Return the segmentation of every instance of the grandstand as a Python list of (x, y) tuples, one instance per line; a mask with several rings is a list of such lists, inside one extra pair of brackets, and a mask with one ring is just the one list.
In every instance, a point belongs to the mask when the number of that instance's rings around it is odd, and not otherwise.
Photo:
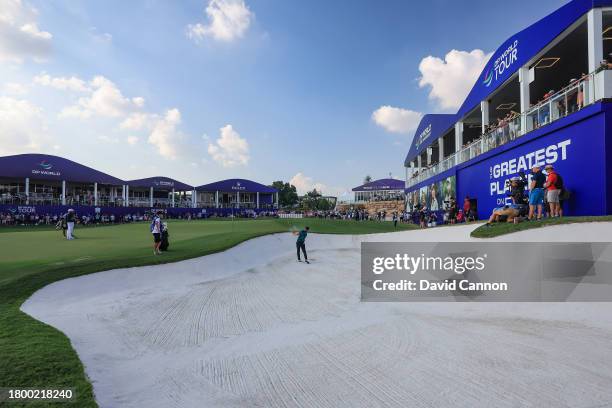
[(404, 181), (391, 178), (385, 178), (366, 183), (352, 189), (354, 193), (354, 199), (355, 203), (362, 203), (370, 201), (382, 201), (403, 199), (405, 186)]
[(467, 195), (476, 202), (480, 219), (487, 216), (493, 208), (508, 203), (505, 181), (523, 171), (528, 171), (535, 164), (553, 164), (562, 176), (572, 196), (564, 203), (565, 213), (573, 215), (600, 215), (612, 213), (612, 189), (608, 188), (612, 172), (611, 149), (612, 141), (608, 123), (612, 112), (612, 31), (612, 0), (574, 0), (505, 41), (495, 52), (483, 70), (464, 102), (455, 114), (430, 114), (423, 117), (415, 133), (413, 142), (405, 159), (407, 206), (409, 210), (420, 204), (434, 211), (441, 211), (443, 201), (455, 196), (460, 203)]
[(253, 181), (242, 179), (230, 179), (196, 187), (168, 177), (160, 176), (126, 181), (62, 157), (42, 154), (22, 154), (0, 157), (0, 213), (12, 213), (63, 214), (70, 207), (83, 214), (101, 213), (111, 215), (122, 216), (126, 214), (145, 213), (155, 209), (162, 209), (171, 215), (200, 214), (207, 216), (211, 214), (224, 215), (247, 209), (252, 212), (275, 211), (278, 205), (278, 193), (276, 189)]
[(371, 214), (382, 212), (388, 213), (390, 217), (390, 214), (403, 212), (405, 208), (405, 195), (404, 191), (405, 185), (404, 181), (392, 178), (384, 178), (365, 183), (352, 189), (354, 195), (354, 199), (349, 201), (340, 201), (336, 207), (338, 210), (345, 211), (351, 209), (362, 209)]
[(219, 209), (235, 208), (248, 209), (273, 209), (278, 207), (278, 191), (273, 188), (253, 181), (242, 179), (228, 179), (196, 187), (197, 196), (197, 200), (203, 207)]

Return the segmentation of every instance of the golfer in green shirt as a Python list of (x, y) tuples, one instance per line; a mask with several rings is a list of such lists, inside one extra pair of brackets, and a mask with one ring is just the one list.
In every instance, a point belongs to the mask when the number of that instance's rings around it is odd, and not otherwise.
[(298, 262), (301, 262), (300, 251), (302, 251), (304, 255), (304, 259), (306, 263), (309, 263), (307, 256), (307, 254), (305, 244), (305, 240), (307, 236), (309, 229), (308, 225), (304, 229), (299, 232), (299, 235), (296, 231), (296, 233), (298, 236), (296, 243), (297, 252), (297, 256)]

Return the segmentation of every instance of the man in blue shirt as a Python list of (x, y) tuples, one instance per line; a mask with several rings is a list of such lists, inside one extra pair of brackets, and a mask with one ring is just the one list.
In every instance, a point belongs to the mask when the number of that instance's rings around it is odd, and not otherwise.
[(307, 263), (309, 263), (307, 256), (307, 254), (305, 244), (305, 240), (309, 231), (309, 227), (307, 225), (304, 229), (299, 232), (298, 237), (296, 243), (297, 252), (297, 256), (298, 262), (301, 262), (300, 251), (300, 250), (303, 252), (305, 261)]
[(535, 214), (536, 206), (537, 208), (537, 218), (539, 221), (542, 217), (542, 209), (544, 198), (544, 183), (546, 182), (546, 178), (540, 170), (540, 166), (537, 165), (532, 168), (532, 175), (530, 187), (529, 202), (529, 220), (532, 220)]

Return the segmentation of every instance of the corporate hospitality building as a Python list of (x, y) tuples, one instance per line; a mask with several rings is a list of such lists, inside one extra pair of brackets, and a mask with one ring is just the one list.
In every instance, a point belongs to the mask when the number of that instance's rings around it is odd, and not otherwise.
[(552, 164), (562, 176), (572, 196), (563, 204), (567, 215), (600, 215), (612, 213), (612, 89), (612, 0), (574, 0), (505, 41), (494, 53), (456, 114), (432, 114), (424, 116), (417, 129), (413, 142), (405, 159), (407, 204), (409, 210), (420, 204), (432, 210), (442, 210), (444, 202), (454, 196), (460, 203), (468, 196), (477, 205), (479, 218), (484, 218), (494, 208), (507, 203), (505, 181), (523, 171), (528, 172), (534, 164), (544, 165)]
[(195, 187), (168, 177), (155, 177), (126, 181), (67, 159), (55, 156), (39, 154), (22, 154), (10, 156), (0, 157), (0, 212), (52, 214), (63, 213), (70, 207), (84, 214), (99, 213), (121, 215), (147, 212), (153, 209), (162, 210), (174, 215), (198, 213), (224, 215), (247, 210), (257, 212), (275, 210), (278, 205), (278, 194), (276, 189), (249, 180), (239, 179), (232, 179), (206, 185)]
[(394, 200), (399, 198), (403, 199), (404, 191), (404, 181), (392, 178), (385, 178), (382, 179), (371, 181), (352, 189), (355, 203), (359, 203), (371, 201), (377, 201)]

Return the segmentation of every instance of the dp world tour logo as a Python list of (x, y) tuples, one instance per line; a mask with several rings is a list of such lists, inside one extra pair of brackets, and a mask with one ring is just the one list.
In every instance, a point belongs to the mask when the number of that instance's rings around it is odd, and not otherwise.
[(491, 69), (489, 69), (486, 74), (483, 83), (486, 87), (489, 87), (491, 85), (493, 78), (493, 70)]
[(55, 176), (59, 176), (62, 174), (58, 171), (52, 171), (53, 167), (53, 165), (45, 160), (42, 160), (41, 162), (37, 164), (40, 169), (32, 169), (32, 174), (41, 175)]
[(493, 82), (497, 82), (500, 78), (518, 59), (518, 49), (519, 41), (515, 39), (494, 61), (493, 66), (487, 70), (482, 83), (487, 87), (490, 87)]
[(53, 165), (49, 163), (44, 160), (39, 163), (39, 165), (40, 167), (45, 170), (51, 170), (53, 167)]

